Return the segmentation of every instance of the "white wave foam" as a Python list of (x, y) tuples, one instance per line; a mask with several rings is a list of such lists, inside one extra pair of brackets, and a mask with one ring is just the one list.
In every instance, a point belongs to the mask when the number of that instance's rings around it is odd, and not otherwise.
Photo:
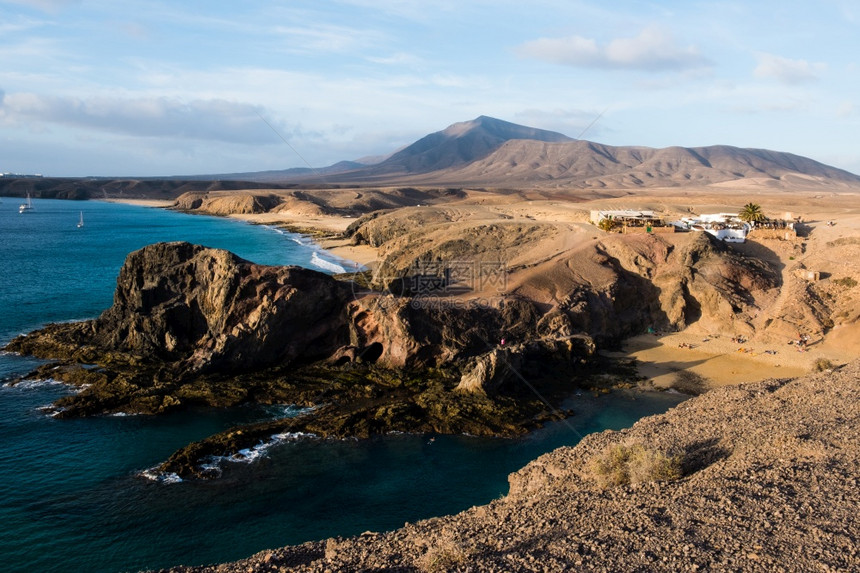
[(54, 386), (67, 386), (64, 382), (49, 378), (44, 380), (38, 379), (25, 379), (18, 381), (14, 381), (3, 384), (3, 387), (23, 389), (24, 390), (36, 389)]
[(55, 417), (66, 409), (62, 407), (57, 407), (51, 404), (52, 405), (41, 406), (36, 409), (40, 411), (46, 415), (50, 417)]
[(205, 463), (200, 465), (201, 470), (203, 470), (204, 474), (215, 478), (221, 477), (223, 472), (217, 460), (215, 460), (210, 463)]
[(268, 230), (274, 231), (276, 233), (283, 235), (288, 234), (282, 229), (269, 225), (262, 225), (262, 227)]
[(205, 459), (207, 460), (198, 467), (206, 473), (211, 473), (216, 477), (220, 477), (223, 470), (222, 465), (225, 463), (252, 463), (266, 456), (268, 450), (276, 445), (287, 442), (295, 442), (300, 440), (318, 438), (315, 434), (299, 432), (287, 432), (272, 435), (269, 440), (263, 441), (252, 447), (242, 449), (232, 454), (224, 456), (210, 456)]
[(284, 433), (275, 434), (271, 436), (272, 440), (276, 443), (294, 441), (298, 441), (302, 439), (313, 439), (318, 437), (316, 434), (300, 432), (288, 432)]
[(317, 252), (313, 252), (310, 262), (313, 265), (336, 274), (341, 273), (347, 273), (346, 269), (340, 265), (323, 259), (319, 256)]
[(174, 472), (161, 472), (155, 467), (141, 471), (139, 474), (140, 476), (160, 484), (168, 485), (183, 482), (182, 478)]

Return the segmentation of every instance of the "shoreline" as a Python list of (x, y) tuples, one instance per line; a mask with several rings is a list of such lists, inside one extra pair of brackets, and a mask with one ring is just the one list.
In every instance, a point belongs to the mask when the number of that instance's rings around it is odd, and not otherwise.
[(173, 206), (176, 202), (169, 200), (147, 199), (131, 199), (109, 198), (95, 198), (91, 200), (109, 203), (115, 203), (157, 208), (165, 208)]
[[(589, 434), (575, 446), (555, 449), (509, 475), (508, 495), (455, 514), (408, 523), (401, 528), (267, 549), (242, 560), (210, 566), (174, 566), (161, 572), (199, 573), (259, 571), (450, 570), (569, 570), (703, 570), (856, 570), (859, 561), (856, 549), (859, 530), (853, 517), (860, 499), (854, 478), (857, 463), (858, 425), (845, 422), (858, 418), (857, 381), (860, 364), (855, 361), (833, 372), (718, 389), (620, 431)], [(645, 468), (631, 457), (625, 462), (632, 471), (613, 483), (603, 461), (622, 452), (646, 452), (655, 457), (677, 451), (677, 474)]]
[[(331, 216), (301, 217), (287, 217), (274, 213), (263, 213), (259, 214), (231, 214), (226, 217), (258, 225), (270, 225), (292, 233), (301, 235), (314, 243), (318, 247), (340, 259), (347, 265), (347, 269), (356, 263), (366, 268), (374, 268), (377, 258), (377, 249), (366, 245), (352, 245), (350, 241), (341, 235), (356, 218)], [(154, 208), (168, 208), (175, 205), (176, 201), (149, 199), (106, 198), (92, 200)]]
[(378, 249), (365, 245), (353, 245), (349, 239), (343, 237), (343, 233), (355, 219), (350, 217), (330, 216), (286, 217), (279, 213), (262, 213), (258, 214), (232, 214), (227, 217), (255, 224), (275, 226), (284, 230), (304, 236), (326, 251), (350, 263), (357, 263), (367, 268), (374, 268), (377, 261)]

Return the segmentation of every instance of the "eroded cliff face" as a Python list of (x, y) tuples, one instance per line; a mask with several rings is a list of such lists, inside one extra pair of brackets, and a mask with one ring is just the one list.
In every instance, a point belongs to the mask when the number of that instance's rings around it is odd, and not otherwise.
[(490, 350), (506, 338), (511, 341), (529, 339), (537, 336), (536, 327), (540, 317), (538, 309), (529, 301), (517, 298), (499, 298), (474, 301), (402, 297), (389, 295), (369, 296), (354, 300), (349, 305), (351, 337), (357, 348), (378, 348), (378, 362), (392, 368), (424, 368), (440, 366), (447, 363), (455, 363)]
[(350, 295), (348, 286), (321, 273), (298, 267), (274, 267), (253, 264), (225, 251), (183, 243), (163, 243), (146, 247), (129, 255), (119, 275), (113, 306), (95, 320), (93, 343), (102, 347), (170, 360), (181, 360), (187, 369), (199, 371), (211, 369), (250, 369), (290, 363), (297, 360), (310, 361), (328, 356), (346, 337), (344, 306)]
[(505, 295), (534, 302), (542, 315), (539, 328), (540, 336), (567, 336), (583, 332), (599, 340), (615, 340), (643, 332), (648, 328), (679, 330), (696, 323), (702, 330), (750, 335), (763, 303), (782, 284), (779, 272), (760, 259), (744, 255), (705, 233), (689, 233), (665, 236), (607, 234), (575, 224), (566, 225), (516, 220), (492, 220), (463, 208), (431, 208), (369, 216), (356, 222), (350, 229), (355, 242), (378, 246), (381, 258), (374, 275), (374, 285), (396, 291), (399, 285), (413, 284), (427, 272), (439, 275), (465, 267), (474, 276), (482, 269), (494, 264), (503, 269), (504, 278), (482, 284), (478, 280), (455, 282), (453, 292), (465, 282), (472, 297)]
[[(649, 328), (680, 330), (695, 323), (705, 331), (751, 334), (752, 321), (759, 310), (758, 299), (781, 284), (779, 277), (766, 263), (754, 258), (743, 256), (706, 233), (696, 233), (673, 238), (672, 242), (659, 236), (611, 237), (601, 242), (596, 249), (596, 260), (614, 271), (614, 276), (605, 285), (596, 285), (592, 292), (603, 293), (610, 306), (601, 322), (604, 332), (616, 336), (628, 336)], [(577, 308), (573, 297), (570, 308)]]
[(360, 293), (354, 285), (319, 272), (298, 267), (276, 267), (253, 264), (225, 251), (180, 242), (155, 244), (130, 254), (119, 275), (113, 305), (95, 320), (74, 324), (58, 324), (16, 339), (10, 348), (46, 357), (72, 358), (84, 348), (89, 352), (114, 352), (175, 365), (182, 372), (257, 370), (268, 367), (324, 361), (339, 363), (359, 361), (389, 368), (416, 369), (437, 367), (485, 352), (504, 338), (523, 340), (534, 337), (540, 314), (531, 302), (517, 298), (469, 301), (422, 300), (377, 293)]
[(179, 210), (225, 216), (235, 214), (248, 214), (265, 213), (278, 207), (283, 201), (281, 196), (261, 190), (256, 192), (236, 192), (224, 193), (201, 191), (193, 191), (182, 194), (175, 201), (174, 208)]

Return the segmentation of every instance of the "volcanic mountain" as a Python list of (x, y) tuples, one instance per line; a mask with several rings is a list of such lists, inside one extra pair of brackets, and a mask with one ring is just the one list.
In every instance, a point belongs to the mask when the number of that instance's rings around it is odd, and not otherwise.
[(571, 138), (560, 133), (520, 125), (481, 115), (474, 120), (455, 123), (443, 130), (428, 135), (380, 160), (342, 161), (326, 167), (304, 168), (257, 172), (109, 181), (103, 179), (79, 180), (12, 179), (0, 182), (0, 192), (20, 196), (30, 192), (42, 197), (122, 196), (127, 197), (176, 197), (185, 191), (245, 188), (271, 188), (367, 186), (426, 186), (572, 190), (616, 190), (646, 188), (714, 187), (739, 186), (748, 189), (835, 189), (860, 187), (860, 176), (795, 154), (763, 149), (740, 148), (726, 145), (655, 148), (640, 146), (613, 146)]
[(550, 143), (571, 142), (575, 140), (559, 133), (523, 126), (485, 116), (481, 116), (473, 120), (456, 123), (441, 131), (433, 133), (398, 151), (382, 162), (362, 170), (363, 174), (374, 176), (391, 176), (430, 173), (459, 168), (485, 158), (498, 150), (507, 142), (522, 140)]
[(625, 146), (615, 147), (582, 140), (557, 143), (549, 143), (530, 140), (512, 140), (505, 143), (492, 153), (467, 165), (410, 178), (415, 183), (502, 185), (514, 187), (547, 185), (581, 189), (701, 186), (728, 184), (742, 180), (745, 184), (765, 187), (835, 185), (860, 186), (860, 176), (795, 154), (761, 149), (747, 149), (723, 145), (688, 148), (681, 147), (655, 148)]
[(430, 134), (397, 151), (379, 163), (366, 166), (356, 162), (344, 162), (312, 172), (306, 169), (230, 176), (219, 178), (304, 184), (376, 184), (475, 185), (504, 187), (545, 186), (586, 189), (656, 187), (705, 186), (743, 180), (748, 184), (779, 187), (799, 184), (805, 186), (860, 185), (860, 176), (795, 154), (761, 149), (751, 149), (720, 145), (690, 148), (680, 147), (654, 148), (639, 146), (612, 146), (571, 138), (560, 133), (520, 125), (481, 115), (474, 120), (456, 123), (441, 131)]

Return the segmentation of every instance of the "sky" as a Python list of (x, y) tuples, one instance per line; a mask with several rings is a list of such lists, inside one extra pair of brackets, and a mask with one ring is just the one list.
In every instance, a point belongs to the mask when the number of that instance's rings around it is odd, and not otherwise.
[(860, 0), (645, 1), (551, 0), (229, 0), (140, 1), (136, 0), (0, 0), (0, 172), (69, 176), (159, 176), (247, 172), (313, 166), (386, 154), (451, 124), (484, 115), (606, 144), (656, 147), (726, 145), (787, 151), (860, 174)]

